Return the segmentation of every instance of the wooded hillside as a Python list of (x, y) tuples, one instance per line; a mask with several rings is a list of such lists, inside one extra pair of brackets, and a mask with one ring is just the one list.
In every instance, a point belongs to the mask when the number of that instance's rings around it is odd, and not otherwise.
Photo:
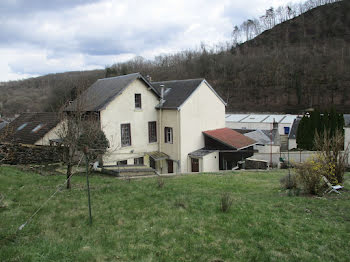
[(200, 50), (190, 50), (173, 54), (158, 56), (152, 61), (146, 60), (141, 57), (136, 58), (128, 62), (116, 64), (105, 70), (101, 70), (50, 75), (26, 80), (6, 83), (0, 87), (0, 112), (7, 115), (27, 110), (33, 111), (50, 110), (56, 110), (64, 100), (71, 99), (75, 96), (74, 88), (81, 86), (86, 87), (97, 79), (105, 76), (111, 76), (136, 72), (152, 76), (153, 81), (205, 77), (228, 103), (227, 111), (260, 111), (293, 112), (311, 107), (317, 107), (322, 110), (333, 105), (340, 111), (350, 112), (350, 24), (350, 1), (342, 1), (317, 7), (292, 19), (279, 24), (244, 43), (235, 45), (221, 45), (214, 48), (208, 48), (204, 44)]

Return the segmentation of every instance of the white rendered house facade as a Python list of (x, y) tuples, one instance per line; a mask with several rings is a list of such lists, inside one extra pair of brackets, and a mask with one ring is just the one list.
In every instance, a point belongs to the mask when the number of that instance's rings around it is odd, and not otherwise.
[(184, 173), (194, 171), (219, 171), (218, 153), (213, 150), (203, 157), (195, 157), (190, 153), (205, 148), (204, 131), (216, 129), (221, 129), (225, 127), (225, 103), (205, 79), (180, 80), (150, 83), (139, 73), (123, 76), (101, 79), (91, 86), (83, 95), (89, 102), (85, 110), (92, 112), (98, 112), (101, 128), (104, 132), (110, 144), (108, 151), (103, 157), (103, 165), (135, 165), (140, 164), (154, 168), (160, 173)]

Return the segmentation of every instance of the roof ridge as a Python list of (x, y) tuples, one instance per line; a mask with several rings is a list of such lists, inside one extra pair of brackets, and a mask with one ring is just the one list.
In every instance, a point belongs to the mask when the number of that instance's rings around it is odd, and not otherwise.
[(188, 81), (200, 80), (202, 81), (206, 79), (204, 78), (192, 78), (194, 79), (190, 79), (174, 80), (159, 81), (153, 82), (149, 82), (152, 84), (162, 83), (169, 82), (173, 82)]
[(142, 75), (138, 72), (134, 73), (128, 74), (125, 75), (121, 75), (112, 77), (107, 77), (99, 79), (96, 81), (111, 79), (119, 78), (128, 76), (137, 75)]

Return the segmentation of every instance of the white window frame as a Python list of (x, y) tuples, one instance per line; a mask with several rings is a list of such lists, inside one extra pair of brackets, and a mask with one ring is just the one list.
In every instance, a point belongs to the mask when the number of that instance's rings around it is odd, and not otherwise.
[(173, 144), (173, 128), (171, 127), (165, 127), (164, 131), (165, 133), (165, 143), (168, 143)]

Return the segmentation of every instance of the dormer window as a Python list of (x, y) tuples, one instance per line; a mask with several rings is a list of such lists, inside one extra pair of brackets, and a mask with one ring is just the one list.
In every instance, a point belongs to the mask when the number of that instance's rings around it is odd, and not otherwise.
[(17, 131), (19, 131), (26, 127), (28, 123), (25, 123), (23, 124), (17, 128)]
[(34, 133), (38, 132), (44, 125), (42, 124), (40, 124), (36, 126), (31, 132)]
[(135, 107), (136, 109), (140, 109), (142, 108), (141, 99), (141, 94), (135, 94)]

